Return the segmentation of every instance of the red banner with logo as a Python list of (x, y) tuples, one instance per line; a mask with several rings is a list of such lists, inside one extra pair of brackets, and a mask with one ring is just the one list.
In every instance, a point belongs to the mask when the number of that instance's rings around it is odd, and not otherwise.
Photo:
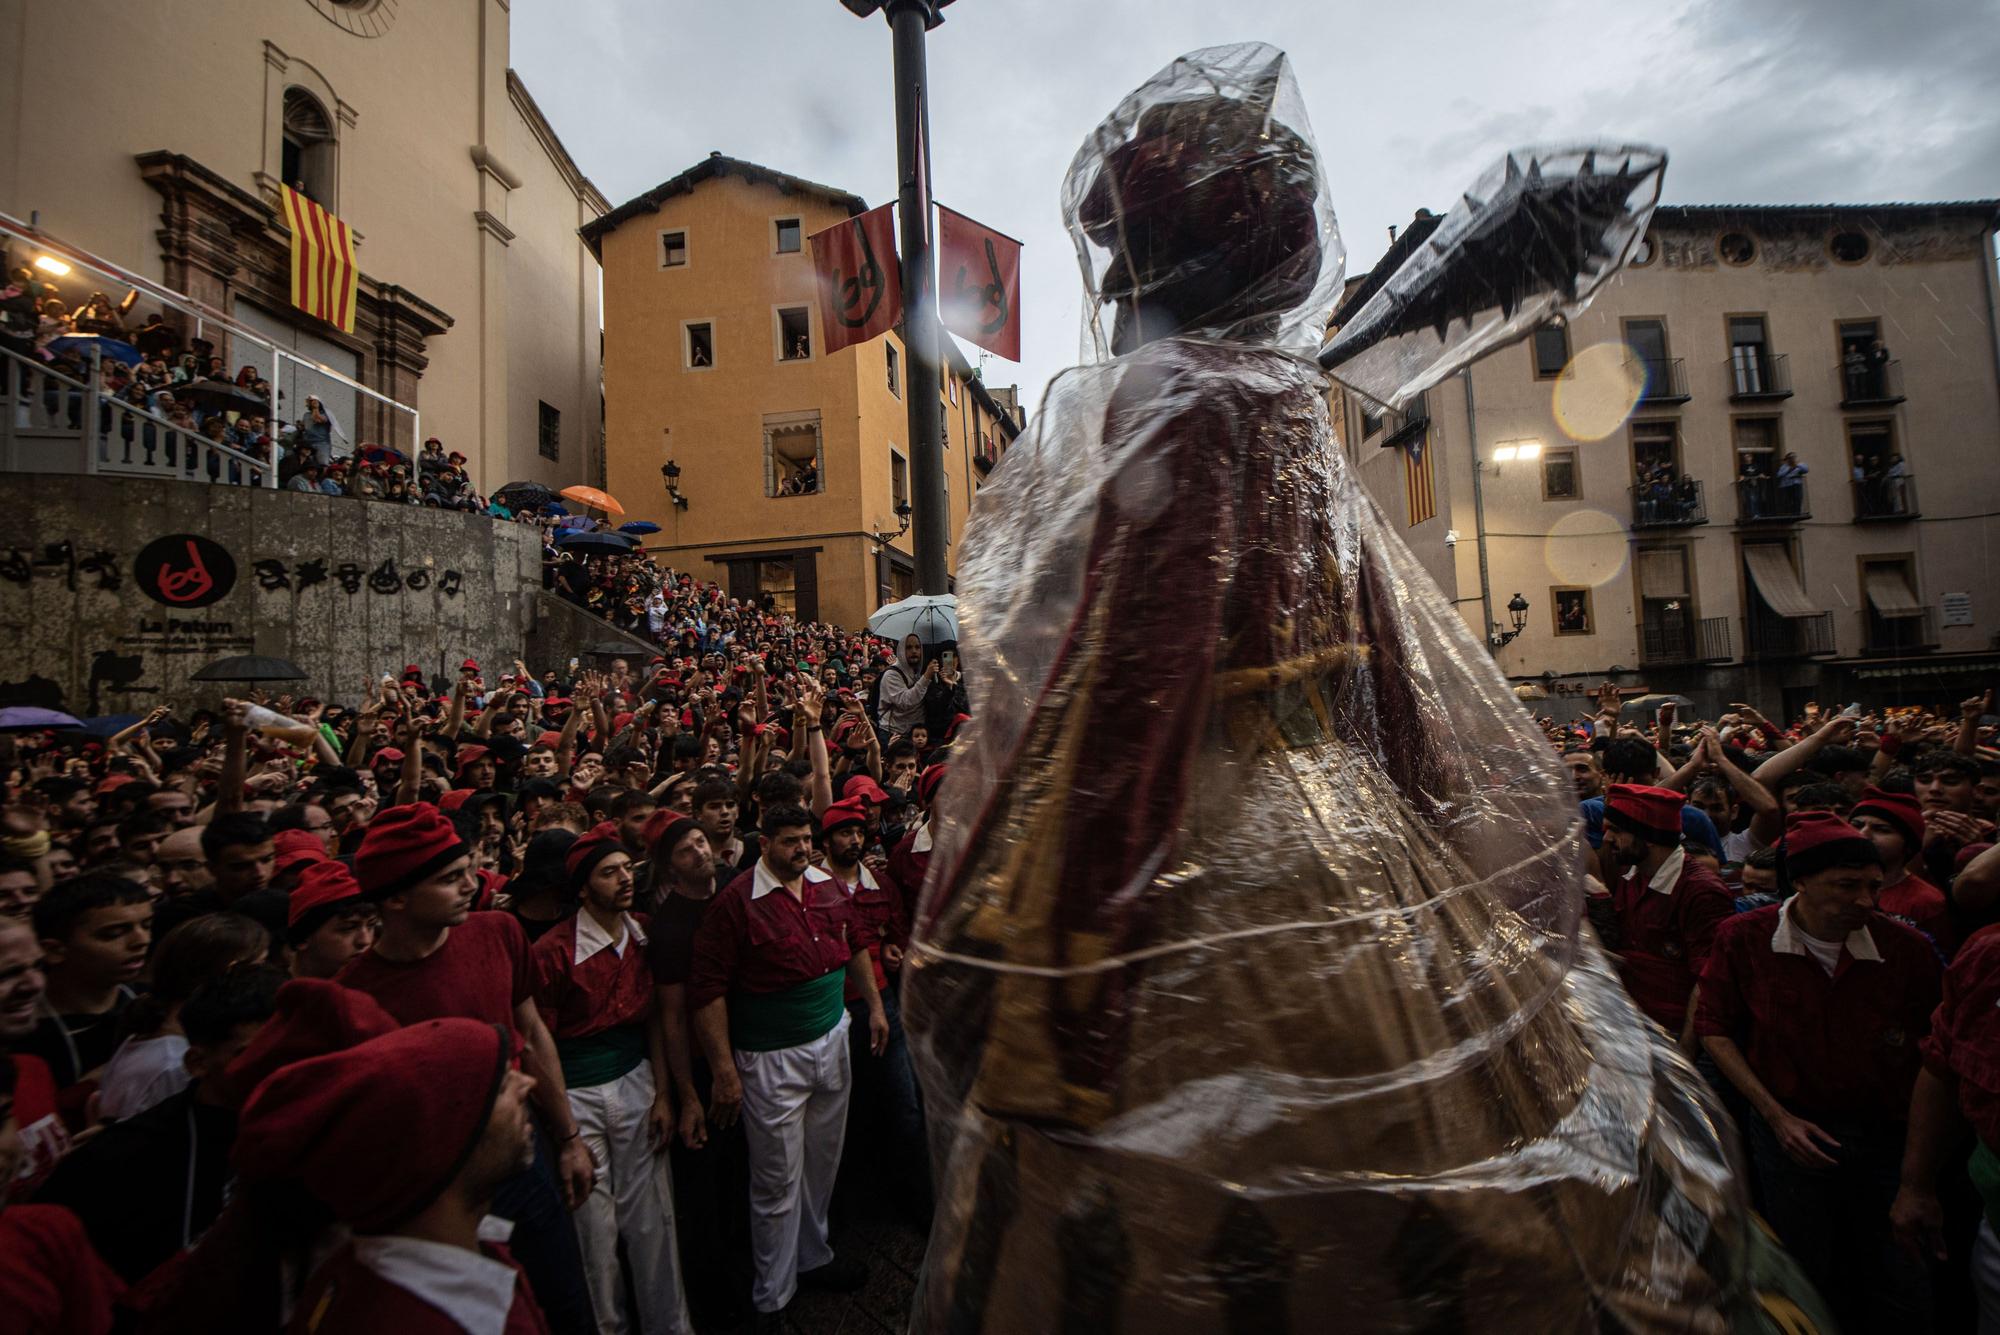
[(810, 236), (826, 353), (873, 340), (899, 324), (903, 313), (899, 262), (895, 247), (895, 204), (886, 204)]
[(939, 317), (947, 330), (1009, 361), (1020, 361), (1019, 279), (1021, 243), (940, 205), (938, 236), (939, 272)]

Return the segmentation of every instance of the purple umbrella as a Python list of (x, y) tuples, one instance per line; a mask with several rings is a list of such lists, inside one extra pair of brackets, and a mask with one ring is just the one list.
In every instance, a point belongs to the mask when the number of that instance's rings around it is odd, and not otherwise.
[(0, 733), (27, 732), (49, 729), (77, 729), (82, 727), (81, 721), (75, 717), (59, 711), (29, 706), (0, 707)]

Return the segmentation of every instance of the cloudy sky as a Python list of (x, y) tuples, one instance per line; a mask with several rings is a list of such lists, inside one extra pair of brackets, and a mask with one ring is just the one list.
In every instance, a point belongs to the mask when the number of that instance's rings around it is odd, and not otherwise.
[[(1020, 382), (1034, 399), (1048, 378), (1077, 359), (1081, 287), (1056, 205), (1061, 179), (1078, 144), (1122, 95), (1184, 50), (1235, 41), (1268, 40), (1291, 53), (1325, 160), (1353, 274), (1365, 270), (1419, 205), (1444, 210), (1479, 170), (1510, 146), (1585, 136), (1654, 142), (1670, 149), (1669, 203), (1932, 200), (2000, 196), (2000, 0), (1666, 0), (1645, 4), (1551, 0), (1523, 7), (1449, 0), (1387, 5), (1288, 0), (1234, 6), (1210, 0), (958, 0), (931, 39), (933, 162), (938, 200), (1024, 240), (1024, 363), (989, 362), (989, 383)], [(684, 169), (712, 150), (855, 191), (874, 205), (894, 197), (890, 40), (883, 20), (857, 21), (834, 0), (514, 0), (511, 59), (582, 169), (616, 205)]]

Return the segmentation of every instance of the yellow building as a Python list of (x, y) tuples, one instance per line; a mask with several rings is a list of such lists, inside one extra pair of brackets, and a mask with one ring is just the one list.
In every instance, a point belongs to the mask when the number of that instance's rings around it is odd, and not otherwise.
[[(668, 564), (723, 584), (732, 596), (764, 598), (799, 617), (858, 627), (878, 604), (912, 592), (912, 546), (897, 513), (911, 494), (903, 345), (897, 334), (825, 355), (807, 237), (866, 210), (857, 195), (716, 154), (583, 228), (604, 272), (607, 486), (633, 517), (662, 525), (647, 549)], [(972, 495), (1020, 426), (1019, 416), (991, 395), (950, 345), (942, 388), (946, 426), (944, 455), (953, 561)], [(679, 471), (670, 490), (662, 470), (671, 462)]]
[[(1483, 358), (1402, 415), (1378, 413), (1356, 395), (1335, 395), (1336, 417), (1361, 480), (1475, 632), (1511, 632), (1514, 594), (1527, 603), (1520, 631), (1494, 650), (1504, 672), (1576, 702), (1605, 677), (1691, 695), (1710, 718), (1735, 699), (1793, 712), (1807, 700), (1956, 703), (2000, 675), (2000, 473), (1993, 468), (2000, 427), (2000, 292), (1994, 262), (2000, 200), (1941, 204), (1659, 207), (1637, 260), (1601, 291), (1585, 314)], [(1336, 321), (1356, 311), (1399, 260), (1422, 245), (1437, 221), (1420, 212), (1376, 270), (1352, 284)], [(1776, 475), (1790, 455), (1807, 470), (1794, 490), (1780, 489)]]
[[(520, 477), (558, 485), (597, 479), (601, 448), (598, 271), (576, 230), (605, 209), (509, 66), (509, 0), (220, 0), (199, 4), (133, 3), (129, 0), (3, 0), (0, 16), (0, 212), (36, 220), (47, 235), (216, 309), (277, 345), (421, 412), (421, 430), (466, 455), (482, 491)], [(350, 335), (292, 308), (280, 184), (295, 184), (355, 229), (361, 275), (356, 325)], [(351, 438), (413, 447), (411, 417), (289, 362), (276, 379), (287, 418), (318, 392)], [(246, 349), (224, 348), (232, 367), (254, 358)]]

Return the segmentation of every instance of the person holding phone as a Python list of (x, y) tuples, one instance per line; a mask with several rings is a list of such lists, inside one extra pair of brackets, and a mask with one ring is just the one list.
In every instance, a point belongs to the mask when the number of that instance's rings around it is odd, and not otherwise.
[(941, 743), (950, 731), (953, 723), (959, 716), (970, 714), (969, 700), (963, 683), (962, 666), (955, 643), (949, 643), (940, 649), (932, 665), (933, 670), (924, 701), (924, 720), (932, 743)]

